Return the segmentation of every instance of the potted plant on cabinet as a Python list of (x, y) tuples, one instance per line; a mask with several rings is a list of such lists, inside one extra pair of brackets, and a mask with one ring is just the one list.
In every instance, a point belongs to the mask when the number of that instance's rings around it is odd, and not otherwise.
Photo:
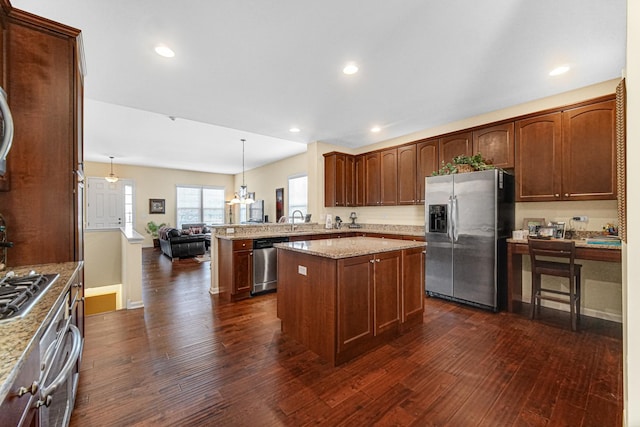
[(152, 236), (153, 240), (154, 247), (159, 247), (159, 241), (158, 232), (160, 228), (166, 225), (165, 223), (157, 224), (153, 221), (149, 221), (146, 226), (145, 231)]
[(484, 159), (480, 153), (475, 154), (477, 155), (470, 156), (460, 155), (453, 158), (451, 162), (445, 164), (442, 160), (442, 167), (440, 170), (432, 172), (432, 176), (478, 171), (496, 168)]

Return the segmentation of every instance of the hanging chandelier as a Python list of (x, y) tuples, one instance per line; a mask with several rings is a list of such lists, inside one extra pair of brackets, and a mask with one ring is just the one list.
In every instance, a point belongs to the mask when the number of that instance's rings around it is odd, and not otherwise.
[(234, 198), (230, 202), (230, 204), (250, 204), (254, 203), (254, 199), (250, 197), (247, 190), (247, 186), (245, 184), (245, 139), (241, 139), (242, 143), (242, 184), (239, 192), (234, 193)]
[(110, 174), (109, 175), (105, 177), (105, 180), (111, 183), (113, 183), (117, 182), (119, 178), (114, 174), (113, 169), (113, 156), (110, 156), (111, 164)]

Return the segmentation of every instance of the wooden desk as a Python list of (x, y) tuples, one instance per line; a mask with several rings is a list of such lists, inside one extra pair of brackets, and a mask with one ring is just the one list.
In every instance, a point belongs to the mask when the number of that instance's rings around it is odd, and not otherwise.
[[(508, 283), (507, 290), (507, 309), (510, 313), (514, 311), (514, 305), (520, 303), (522, 299), (522, 255), (528, 255), (528, 245), (526, 241), (508, 239), (507, 250), (507, 279)], [(581, 243), (580, 245), (576, 244), (576, 259), (611, 262), (621, 262), (621, 248), (601, 247)]]

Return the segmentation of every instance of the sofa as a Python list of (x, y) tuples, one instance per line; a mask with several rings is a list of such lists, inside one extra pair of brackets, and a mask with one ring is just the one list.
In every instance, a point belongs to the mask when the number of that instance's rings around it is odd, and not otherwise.
[(182, 224), (182, 229), (184, 234), (184, 230), (190, 230), (190, 234), (195, 235), (200, 234), (204, 235), (205, 239), (205, 248), (208, 252), (211, 242), (211, 228), (204, 223), (193, 223), (191, 224)]
[[(161, 250), (165, 255), (172, 259), (179, 258), (186, 258), (204, 255), (207, 249), (206, 241), (207, 241), (205, 234), (200, 233), (196, 234), (189, 229), (184, 230), (168, 227), (162, 227), (158, 232), (158, 236)], [(210, 243), (210, 235), (209, 240)]]

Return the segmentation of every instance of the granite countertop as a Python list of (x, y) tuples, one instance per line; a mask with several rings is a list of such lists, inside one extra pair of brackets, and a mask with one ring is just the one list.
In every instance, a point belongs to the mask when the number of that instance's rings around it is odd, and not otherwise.
[[(600, 249), (616, 250), (621, 251), (621, 245), (617, 245), (597, 244), (589, 243), (584, 239), (572, 239), (575, 243), (576, 248), (577, 247), (589, 248)], [(528, 244), (528, 240), (521, 239), (517, 239), (509, 238), (506, 242), (511, 243)]]
[(424, 237), (424, 226), (406, 226), (381, 225), (377, 226), (365, 226), (358, 228), (350, 228), (346, 225), (338, 229), (333, 228), (331, 229), (316, 227), (309, 228), (301, 224), (297, 230), (290, 231), (290, 225), (283, 225), (276, 229), (271, 229), (267, 226), (261, 227), (254, 227), (247, 232), (228, 234), (216, 234), (214, 237), (227, 240), (254, 239), (273, 237), (291, 236), (320, 235), (325, 234), (329, 235), (333, 234), (354, 233), (377, 233), (402, 236), (409, 236)]
[(351, 238), (328, 239), (281, 243), (274, 244), (274, 247), (284, 250), (288, 250), (317, 256), (335, 259), (339, 259), (371, 254), (421, 247), (426, 247), (426, 242), (416, 242), (407, 240), (383, 239), (368, 237), (349, 237)]
[(58, 278), (40, 298), (25, 317), (6, 322), (0, 323), (0, 403), (4, 400), (22, 366), (32, 351), (38, 351), (38, 341), (45, 331), (45, 327), (50, 323), (55, 312), (55, 308), (59, 307), (63, 302), (70, 285), (70, 280), (76, 271), (82, 266), (82, 262), (67, 262), (63, 263), (23, 266), (7, 269), (7, 271), (12, 270), (18, 275), (25, 275), (32, 269), (41, 274), (59, 274)]

